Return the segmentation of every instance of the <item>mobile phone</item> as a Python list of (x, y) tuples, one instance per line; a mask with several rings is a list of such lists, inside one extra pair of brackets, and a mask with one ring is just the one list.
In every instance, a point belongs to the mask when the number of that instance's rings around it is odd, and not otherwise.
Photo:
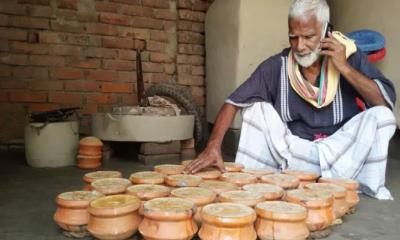
[(333, 25), (329, 22), (327, 23), (326, 24), (324, 36), (324, 38), (328, 38), (328, 36), (329, 38), (328, 33), (333, 31)]

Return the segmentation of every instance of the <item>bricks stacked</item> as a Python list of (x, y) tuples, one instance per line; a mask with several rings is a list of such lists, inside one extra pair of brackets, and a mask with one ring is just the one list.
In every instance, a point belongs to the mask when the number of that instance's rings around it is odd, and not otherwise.
[(74, 0), (7, 0), (0, 3), (0, 111), (9, 113), (0, 117), (0, 131), (4, 140), (22, 137), (27, 111), (45, 111), (61, 107), (82, 106), (81, 132), (90, 135), (90, 114), (109, 109), (116, 105), (137, 105), (136, 88), (136, 61), (135, 48), (141, 48), (145, 86), (160, 83), (168, 83), (188, 86), (199, 105), (204, 106), (204, 18), (209, 2), (201, 0), (108, 0), (103, 1), (91, 0), (80, 1)]
[(101, 166), (102, 152), (103, 144), (101, 140), (95, 137), (86, 137), (82, 139), (81, 139), (79, 143), (79, 150), (77, 158), (79, 168), (88, 169), (97, 168)]

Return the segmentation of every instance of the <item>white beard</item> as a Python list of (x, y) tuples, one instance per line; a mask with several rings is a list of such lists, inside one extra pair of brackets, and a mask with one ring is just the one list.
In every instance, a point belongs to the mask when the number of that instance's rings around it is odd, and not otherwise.
[(299, 65), (306, 68), (309, 67), (315, 62), (319, 59), (320, 55), (320, 49), (318, 45), (316, 48), (309, 53), (307, 54), (302, 54), (295, 52), (294, 53), (295, 60), (296, 60)]

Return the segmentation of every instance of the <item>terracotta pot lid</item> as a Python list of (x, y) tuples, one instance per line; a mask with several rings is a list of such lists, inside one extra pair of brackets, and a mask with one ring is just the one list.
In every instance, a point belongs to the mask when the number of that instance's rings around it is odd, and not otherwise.
[(257, 177), (257, 178), (261, 178), (262, 176), (267, 175), (274, 174), (275, 172), (271, 170), (259, 168), (245, 168), (241, 170), (244, 173), (252, 174), (253, 175)]
[(175, 187), (195, 187), (199, 185), (201, 183), (202, 179), (201, 177), (194, 175), (176, 174), (178, 175), (170, 175), (166, 177), (165, 181), (167, 185)]
[(290, 190), (286, 192), (286, 196), (285, 197), (288, 202), (297, 203), (303, 205), (303, 206), (312, 208), (327, 207), (332, 206), (334, 199), (333, 194), (327, 191), (320, 190), (306, 189), (296, 189), (294, 190)]
[(102, 197), (92, 201), (88, 210), (92, 214), (98, 216), (114, 216), (124, 214), (138, 210), (141, 204), (141, 202), (139, 198), (135, 196), (131, 195), (123, 194), (115, 195)]
[(206, 168), (194, 174), (194, 175), (202, 177), (202, 179), (208, 180), (213, 179), (217, 179), (221, 176), (221, 172), (217, 169), (213, 168)]
[(158, 198), (150, 200), (144, 203), (144, 215), (147, 217), (158, 220), (177, 220), (191, 218), (194, 212), (195, 205), (192, 201), (180, 198), (170, 197), (166, 197), (162, 198)]
[(94, 181), (95, 180), (107, 178), (122, 178), (122, 173), (118, 171), (96, 171), (94, 172), (86, 173), (83, 178), (85, 182), (90, 183)]
[(164, 183), (165, 175), (161, 173), (152, 171), (141, 171), (143, 172), (138, 172), (131, 174), (129, 179), (130, 179), (132, 183), (137, 184), (160, 184)]
[(190, 163), (194, 161), (195, 160), (185, 160), (181, 162), (181, 165), (185, 166), (185, 167), (190, 164)]
[(343, 186), (344, 187), (348, 190), (352, 191), (356, 191), (359, 187), (359, 184), (356, 180), (344, 178), (327, 178), (323, 177), (319, 179), (318, 182), (325, 183), (331, 183)]
[(168, 175), (172, 175), (179, 174), (183, 173), (185, 166), (181, 165), (171, 164), (163, 164), (161, 165), (157, 165), (154, 167), (154, 171)]
[(231, 172), (240, 172), (243, 168), (244, 170), (244, 165), (232, 162), (224, 162), (224, 166), (226, 171)]
[(216, 197), (216, 194), (211, 190), (198, 187), (182, 187), (184, 188), (179, 188), (172, 191), (171, 192), (171, 196), (186, 199), (193, 201), (196, 205), (197, 206), (203, 206), (210, 203), (214, 201)]
[(257, 181), (257, 178), (251, 174), (238, 172), (229, 172), (221, 175), (221, 180), (239, 185), (241, 186), (246, 184), (253, 183)]
[(271, 220), (286, 221), (301, 221), (306, 219), (307, 215), (307, 209), (302, 206), (297, 204), (280, 201), (267, 201), (269, 202), (264, 202), (257, 204), (255, 210), (258, 216), (267, 219)]
[(215, 192), (217, 194), (228, 191), (237, 190), (238, 188), (238, 186), (237, 185), (233, 183), (220, 181), (214, 180), (205, 180), (201, 183), (200, 183), (199, 187), (211, 190)]
[(261, 193), (267, 201), (272, 199), (272, 200), (281, 198), (283, 196), (284, 192), (283, 188), (279, 187), (280, 186), (270, 184), (262, 183), (256, 183), (254, 184), (248, 184), (243, 186), (242, 188), (247, 191)]
[(91, 136), (92, 137), (86, 137), (81, 139), (79, 142), (80, 145), (97, 146), (103, 146), (103, 144), (101, 140), (99, 138)]
[(145, 201), (156, 198), (165, 197), (169, 195), (170, 191), (168, 187), (160, 185), (150, 184), (140, 184), (132, 186), (131, 186), (127, 188), (127, 193), (133, 193), (133, 194), (138, 196), (140, 199)]
[(69, 207), (87, 207), (91, 201), (104, 196), (104, 195), (96, 191), (74, 191), (70, 192), (65, 192), (58, 195), (56, 199), (56, 203), (59, 205)]
[(91, 185), (93, 189), (100, 192), (104, 194), (110, 194), (121, 193), (126, 191), (127, 187), (131, 185), (131, 183), (128, 179), (118, 178), (105, 178), (103, 179), (99, 179), (92, 182)]
[(311, 172), (304, 171), (298, 170), (288, 169), (283, 171), (284, 174), (292, 175), (297, 177), (301, 180), (306, 181), (311, 181), (316, 180), (319, 176), (318, 174)]
[(253, 207), (254, 206), (258, 203), (262, 202), (264, 199), (263, 194), (257, 192), (253, 192), (241, 190), (235, 190), (237, 191), (232, 191), (224, 192), (219, 195), (219, 201), (222, 202), (231, 202), (244, 204), (244, 205)]
[(330, 183), (311, 183), (304, 186), (306, 187), (304, 188), (318, 190), (323, 190), (331, 192), (334, 196), (336, 198), (344, 198), (346, 195), (346, 188), (342, 186)]
[(213, 203), (215, 204), (210, 204), (203, 207), (201, 214), (202, 221), (216, 226), (229, 227), (236, 227), (251, 224), (253, 224), (256, 219), (255, 211), (251, 208), (242, 204), (234, 203)]
[(284, 174), (274, 174), (270, 175), (266, 175), (262, 177), (261, 176), (261, 181), (265, 183), (273, 184), (281, 187), (284, 189), (291, 189), (296, 188), (299, 186), (300, 182), (299, 178), (295, 176)]

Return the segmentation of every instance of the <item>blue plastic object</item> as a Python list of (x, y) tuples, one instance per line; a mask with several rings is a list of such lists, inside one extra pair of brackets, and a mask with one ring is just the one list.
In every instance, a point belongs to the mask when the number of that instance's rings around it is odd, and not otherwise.
[(346, 35), (350, 38), (355, 40), (358, 47), (362, 52), (368, 53), (370, 52), (379, 50), (385, 47), (385, 39), (383, 35), (378, 32), (372, 30), (362, 29), (364, 30), (360, 30), (352, 32)]

